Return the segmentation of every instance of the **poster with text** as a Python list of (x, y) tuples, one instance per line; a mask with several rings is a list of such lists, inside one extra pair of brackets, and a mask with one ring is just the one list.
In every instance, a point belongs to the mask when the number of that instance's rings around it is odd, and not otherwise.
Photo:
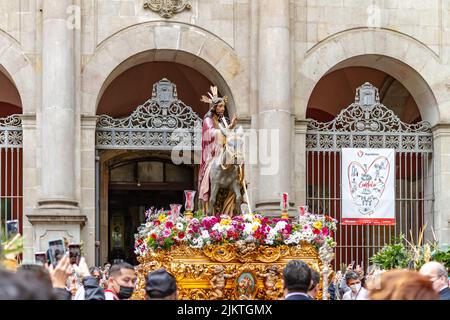
[(395, 149), (347, 148), (342, 148), (341, 186), (342, 194), (342, 224), (347, 225), (395, 225)]

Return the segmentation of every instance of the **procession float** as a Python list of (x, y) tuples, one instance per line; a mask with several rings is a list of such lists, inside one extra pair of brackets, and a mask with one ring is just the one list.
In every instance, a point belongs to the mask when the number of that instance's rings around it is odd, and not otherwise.
[(196, 191), (190, 190), (185, 191), (184, 213), (181, 213), (182, 204), (172, 204), (170, 210), (147, 209), (145, 223), (140, 226), (135, 236), (135, 253), (140, 264), (137, 266), (138, 282), (134, 299), (143, 299), (145, 294), (145, 280), (148, 273), (159, 268), (164, 268), (175, 276), (177, 281), (179, 299), (217, 300), (221, 299), (242, 300), (254, 299), (275, 300), (283, 298), (282, 277), (282, 270), (289, 260), (301, 259), (321, 274), (322, 280), (318, 299), (326, 299), (326, 287), (331, 274), (328, 267), (334, 256), (333, 250), (335, 243), (333, 239), (337, 221), (329, 216), (309, 212), (306, 206), (298, 207), (298, 216), (293, 217), (288, 215), (289, 203), (287, 192), (280, 195), (280, 214), (276, 217), (263, 216), (252, 210), (244, 176), (243, 147), (243, 128), (236, 129), (237, 118), (233, 118), (229, 124), (224, 115), (227, 98), (218, 96), (217, 87), (211, 87), (211, 92), (201, 100), (211, 105), (203, 120), (202, 129), (201, 160), (198, 183), (198, 193), (199, 209), (194, 213)]

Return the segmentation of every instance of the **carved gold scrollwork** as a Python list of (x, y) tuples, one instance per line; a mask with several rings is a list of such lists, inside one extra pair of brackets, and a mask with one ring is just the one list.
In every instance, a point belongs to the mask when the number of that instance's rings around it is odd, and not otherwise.
[(222, 244), (224, 245), (215, 246), (209, 245), (203, 248), (203, 253), (208, 257), (214, 261), (221, 262), (229, 262), (236, 258), (236, 251), (235, 247), (231, 244)]
[(266, 263), (271, 263), (277, 261), (286, 251), (282, 249), (286, 249), (285, 248), (279, 247), (264, 247), (262, 246), (258, 248), (258, 251), (257, 260)]
[[(284, 245), (275, 247), (263, 246), (256, 247), (250, 246), (246, 247), (242, 244), (226, 244), (215, 246), (207, 246), (202, 249), (194, 249), (184, 245), (175, 246), (168, 250), (161, 250), (150, 252), (147, 256), (138, 258), (140, 264), (136, 269), (138, 276), (137, 288), (132, 299), (145, 299), (145, 281), (148, 273), (159, 268), (164, 268), (175, 276), (177, 280), (179, 300), (228, 299), (252, 299), (276, 300), (283, 297), (282, 280), (282, 270), (288, 261), (295, 259), (304, 260), (312, 268), (318, 271), (322, 271), (322, 263), (319, 259), (318, 253), (315, 247), (305, 242), (298, 246), (288, 246)], [(254, 290), (245, 290), (241, 288), (239, 295), (236, 286), (240, 275), (246, 272), (251, 274), (255, 285)], [(319, 290), (319, 299), (323, 293)]]

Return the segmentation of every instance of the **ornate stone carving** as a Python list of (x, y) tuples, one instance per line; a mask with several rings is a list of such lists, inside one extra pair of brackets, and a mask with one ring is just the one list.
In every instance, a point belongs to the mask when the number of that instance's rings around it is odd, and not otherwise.
[(189, 1), (183, 0), (144, 0), (144, 8), (147, 8), (155, 12), (159, 13), (161, 17), (166, 18), (170, 18), (175, 14), (181, 12), (186, 9), (189, 10), (191, 9), (191, 5)]

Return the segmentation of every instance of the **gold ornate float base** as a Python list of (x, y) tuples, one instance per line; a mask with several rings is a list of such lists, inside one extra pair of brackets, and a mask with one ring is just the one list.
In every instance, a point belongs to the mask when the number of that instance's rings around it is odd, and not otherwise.
[[(282, 277), (282, 271), (284, 267), (290, 260), (299, 259), (304, 261), (319, 273), (322, 269), (322, 265), (315, 247), (307, 243), (296, 246), (279, 246), (275, 247), (263, 246), (256, 247), (252, 244), (237, 243), (214, 246), (208, 246), (202, 249), (194, 249), (187, 246), (175, 246), (168, 250), (163, 250), (152, 252), (146, 256), (138, 258), (140, 264), (137, 268), (138, 278), (138, 289), (135, 293), (134, 299), (144, 299), (145, 293), (145, 282), (146, 276), (149, 272), (160, 268), (164, 268), (176, 277), (177, 281), (179, 300), (211, 300), (215, 299), (232, 300), (257, 299), (264, 300), (275, 300), (283, 298)], [(321, 299), (321, 289), (317, 298)]]

